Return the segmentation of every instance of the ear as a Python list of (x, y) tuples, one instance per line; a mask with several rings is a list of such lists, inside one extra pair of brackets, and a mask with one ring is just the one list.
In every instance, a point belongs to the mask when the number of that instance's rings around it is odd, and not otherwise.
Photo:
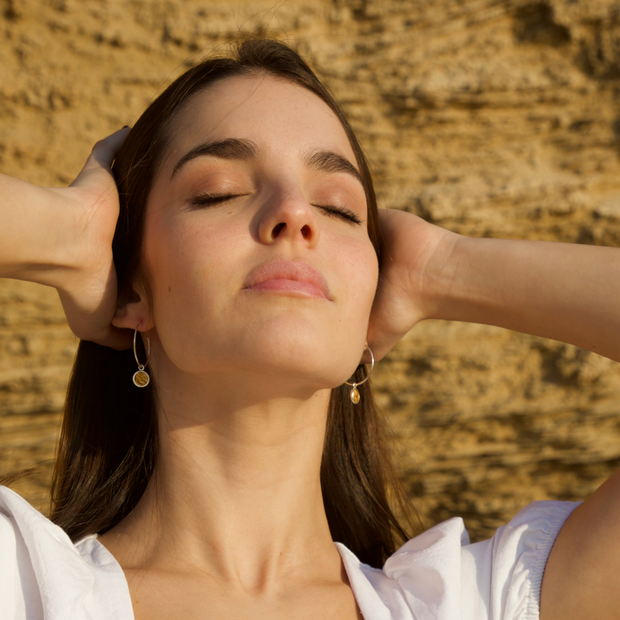
[(119, 305), (111, 322), (114, 327), (134, 330), (137, 329), (142, 332), (148, 331), (154, 328), (154, 323), (144, 296), (134, 292), (131, 299), (125, 302), (119, 301)]

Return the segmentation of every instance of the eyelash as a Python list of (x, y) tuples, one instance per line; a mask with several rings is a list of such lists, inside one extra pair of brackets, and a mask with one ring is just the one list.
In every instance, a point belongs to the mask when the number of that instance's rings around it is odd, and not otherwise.
[(192, 199), (191, 204), (198, 207), (201, 206), (210, 206), (223, 203), (234, 198), (238, 198), (238, 195), (232, 195), (224, 194), (220, 195), (214, 194), (208, 194), (204, 193), (196, 196)]
[(349, 210), (344, 208), (329, 206), (317, 205), (313, 205), (315, 206), (323, 211), (327, 215), (333, 217), (341, 217), (346, 220), (356, 224), (361, 225), (362, 221), (356, 214)]
[[(232, 195), (224, 194), (220, 195), (214, 194), (200, 194), (192, 199), (191, 204), (196, 207), (207, 206), (211, 206), (223, 203), (238, 197), (238, 195)], [(327, 215), (333, 217), (340, 217), (346, 220), (359, 225), (362, 224), (362, 220), (354, 213), (348, 209), (334, 206), (312, 205), (322, 210)]]

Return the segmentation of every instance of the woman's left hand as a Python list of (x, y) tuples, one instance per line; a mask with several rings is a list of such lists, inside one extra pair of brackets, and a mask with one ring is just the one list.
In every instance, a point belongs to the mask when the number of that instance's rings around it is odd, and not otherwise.
[(368, 332), (368, 342), (377, 361), (385, 356), (396, 343), (418, 322), (432, 316), (432, 290), (436, 275), (450, 253), (458, 235), (431, 224), (412, 214), (394, 209), (380, 209), (378, 215), (384, 244), (380, 267), (378, 286), (371, 313)]
[[(368, 343), (377, 359), (381, 359), (418, 321), (429, 318), (486, 324), (569, 343), (620, 361), (620, 287), (620, 250), (614, 248), (536, 241), (524, 241), (466, 237), (440, 228), (406, 212), (388, 209), (379, 211), (380, 226), (384, 239), (384, 252), (381, 260), (378, 288), (371, 312), (368, 333)], [(363, 362), (371, 361), (367, 352)]]

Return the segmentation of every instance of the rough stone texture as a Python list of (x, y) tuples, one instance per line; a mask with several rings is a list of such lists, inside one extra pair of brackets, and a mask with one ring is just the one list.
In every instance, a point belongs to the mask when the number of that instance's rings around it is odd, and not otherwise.
[[(132, 121), (160, 88), (207, 52), (220, 49), (239, 32), (258, 28), (297, 43), (346, 108), (372, 163), (382, 206), (404, 208), (464, 234), (619, 245), (620, 237), (620, 9), (617, 0), (321, 0), (288, 2), (123, 0), (0, 0), (0, 171), (42, 184), (61, 185), (72, 180), (96, 138)], [(376, 370), (375, 383), (390, 426), (400, 470), (428, 523), (460, 513), (475, 538), (485, 536), (529, 501), (545, 498), (578, 499), (587, 496), (620, 462), (620, 376), (616, 364), (573, 347), (484, 326), (429, 322), (414, 329)], [(75, 345), (53, 291), (29, 284), (4, 281), (0, 283), (0, 473), (44, 463), (41, 471), (18, 486), (36, 505), (43, 506), (63, 395)]]

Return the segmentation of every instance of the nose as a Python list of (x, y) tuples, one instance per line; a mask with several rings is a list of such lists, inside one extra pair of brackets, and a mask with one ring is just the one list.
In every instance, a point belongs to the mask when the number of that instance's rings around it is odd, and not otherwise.
[(291, 192), (285, 194), (282, 192), (271, 197), (263, 207), (259, 223), (258, 235), (261, 242), (268, 245), (278, 242), (288, 241), (294, 243), (302, 243), (309, 248), (315, 247), (320, 236), (320, 232), (314, 208), (310, 205), (301, 192)]

